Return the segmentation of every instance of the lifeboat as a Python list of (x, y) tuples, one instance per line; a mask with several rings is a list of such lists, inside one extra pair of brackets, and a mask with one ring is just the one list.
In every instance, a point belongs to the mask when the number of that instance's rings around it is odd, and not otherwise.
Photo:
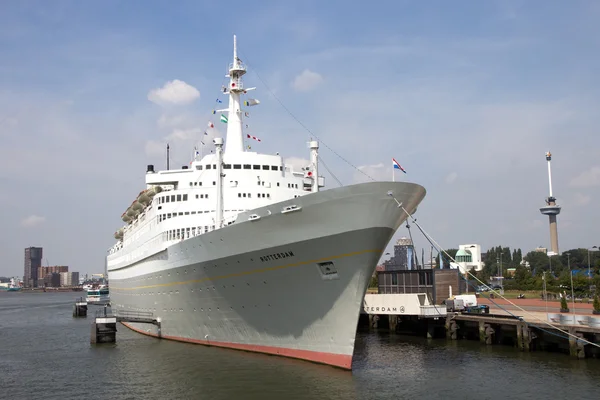
[(142, 191), (138, 197), (137, 200), (137, 202), (142, 204), (144, 206), (148, 205), (150, 203), (151, 199), (148, 194), (148, 191)]
[(135, 201), (131, 207), (133, 210), (138, 211), (142, 210), (144, 207), (144, 205), (137, 201), (136, 202)]
[(148, 196), (152, 198), (153, 197), (157, 194), (162, 192), (163, 190), (161, 186), (155, 186), (147, 190), (148, 193)]
[(131, 221), (131, 217), (125, 213), (123, 213), (123, 215), (121, 217), (124, 222), (128, 222)]
[(126, 212), (126, 215), (132, 218), (136, 215), (136, 211), (131, 207), (129, 207)]
[(115, 232), (114, 237), (115, 239), (120, 240), (123, 238), (123, 227)]

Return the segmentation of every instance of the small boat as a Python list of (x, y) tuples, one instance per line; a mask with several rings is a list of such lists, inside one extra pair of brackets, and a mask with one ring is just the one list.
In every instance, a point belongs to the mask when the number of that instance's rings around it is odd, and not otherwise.
[(87, 290), (86, 302), (89, 304), (105, 305), (109, 303), (110, 298), (109, 293), (109, 288), (105, 285), (98, 285), (100, 286), (95, 286)]
[(0, 289), (7, 291), (13, 292), (15, 291), (19, 291), (23, 288), (20, 286), (19, 286), (15, 280), (16, 279), (11, 279), (10, 284), (9, 282), (8, 286), (4, 286), (0, 287)]

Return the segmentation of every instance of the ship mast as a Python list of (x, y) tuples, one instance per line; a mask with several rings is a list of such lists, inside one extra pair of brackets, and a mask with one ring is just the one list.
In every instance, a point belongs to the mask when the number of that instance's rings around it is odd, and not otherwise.
[(215, 222), (216, 222), (216, 229), (222, 228), (223, 224), (223, 158), (223, 138), (214, 138), (214, 142), (216, 149), (216, 153), (217, 161), (216, 159), (217, 173), (217, 198)]
[(229, 67), (229, 72), (228, 76), (230, 79), (228, 90), (229, 96), (228, 118), (227, 122), (226, 145), (226, 149), (227, 153), (231, 153), (244, 152), (242, 125), (242, 116), (241, 103), (240, 99), (241, 95), (244, 91), (241, 77), (246, 73), (246, 68), (237, 55), (237, 45), (236, 36), (234, 35), (233, 63)]

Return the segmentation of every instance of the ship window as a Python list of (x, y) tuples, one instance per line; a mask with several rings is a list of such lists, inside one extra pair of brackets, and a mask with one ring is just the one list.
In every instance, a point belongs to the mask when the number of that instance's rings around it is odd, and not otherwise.
[(211, 165), (206, 165), (206, 169), (208, 170), (211, 169)]
[(196, 214), (196, 211), (191, 211), (191, 214), (194, 215)]
[(183, 198), (182, 196), (183, 201), (187, 201), (188, 199), (188, 195), (187, 194), (183, 194)]
[(168, 196), (163, 199), (167, 202), (171, 201), (170, 200), (169, 196)]
[(178, 201), (182, 201), (182, 196), (181, 195), (177, 195), (176, 200), (176, 201), (180, 202)]
[(279, 169), (281, 171), (283, 171), (283, 166), (280, 166)]
[(224, 164), (224, 169), (231, 169), (231, 164)]
[(280, 184), (278, 181), (276, 185), (278, 188), (280, 185)]
[(196, 168), (198, 170), (202, 170), (203, 169), (202, 165), (197, 165)]
[(251, 198), (251, 193), (248, 193), (248, 198)]
[(183, 215), (183, 212), (179, 212), (178, 215), (181, 216)]
[(199, 182), (199, 186), (202, 186), (202, 182)]
[(213, 164), (213, 169), (216, 169), (216, 164)]
[(295, 188), (297, 189), (298, 188), (298, 184), (295, 184)]
[(184, 215), (189, 215), (189, 212), (184, 212)]
[(243, 193), (243, 196), (244, 198), (248, 196), (247, 195), (246, 193)]
[(278, 169), (278, 167), (276, 166), (271, 166), (271, 170), (273, 171), (277, 171)]
[(213, 186), (216, 185), (216, 181), (213, 181)]
[(238, 193), (238, 197), (241, 197), (241, 193)]
[(171, 195), (171, 202), (175, 202), (175, 195)]
[(270, 194), (267, 193), (267, 198), (270, 198)]
[(193, 182), (189, 182), (189, 185), (190, 187), (193, 186)]
[(256, 170), (260, 170), (261, 166), (260, 168), (260, 165), (253, 165), (253, 169)]
[(207, 195), (206, 193), (205, 198), (208, 198), (208, 194)]
[(269, 170), (269, 165), (262, 165), (262, 170)]
[(199, 197), (198, 193), (197, 195), (196, 193), (196, 199), (200, 198)]
[(251, 169), (251, 165), (249, 164), (244, 164), (243, 167), (243, 169)]
[(239, 164), (234, 164), (233, 167), (233, 169), (241, 169), (241, 165)]

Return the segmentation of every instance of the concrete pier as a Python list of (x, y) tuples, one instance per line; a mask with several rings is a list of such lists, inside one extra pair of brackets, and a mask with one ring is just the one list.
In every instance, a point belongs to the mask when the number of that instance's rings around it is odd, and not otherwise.
[(77, 299), (73, 307), (73, 317), (87, 317), (87, 302), (82, 299), (84, 298), (81, 298)]
[(107, 306), (103, 310), (98, 311), (91, 325), (91, 336), (90, 343), (94, 344), (101, 343), (112, 343), (116, 342), (117, 322), (117, 317), (107, 312)]

